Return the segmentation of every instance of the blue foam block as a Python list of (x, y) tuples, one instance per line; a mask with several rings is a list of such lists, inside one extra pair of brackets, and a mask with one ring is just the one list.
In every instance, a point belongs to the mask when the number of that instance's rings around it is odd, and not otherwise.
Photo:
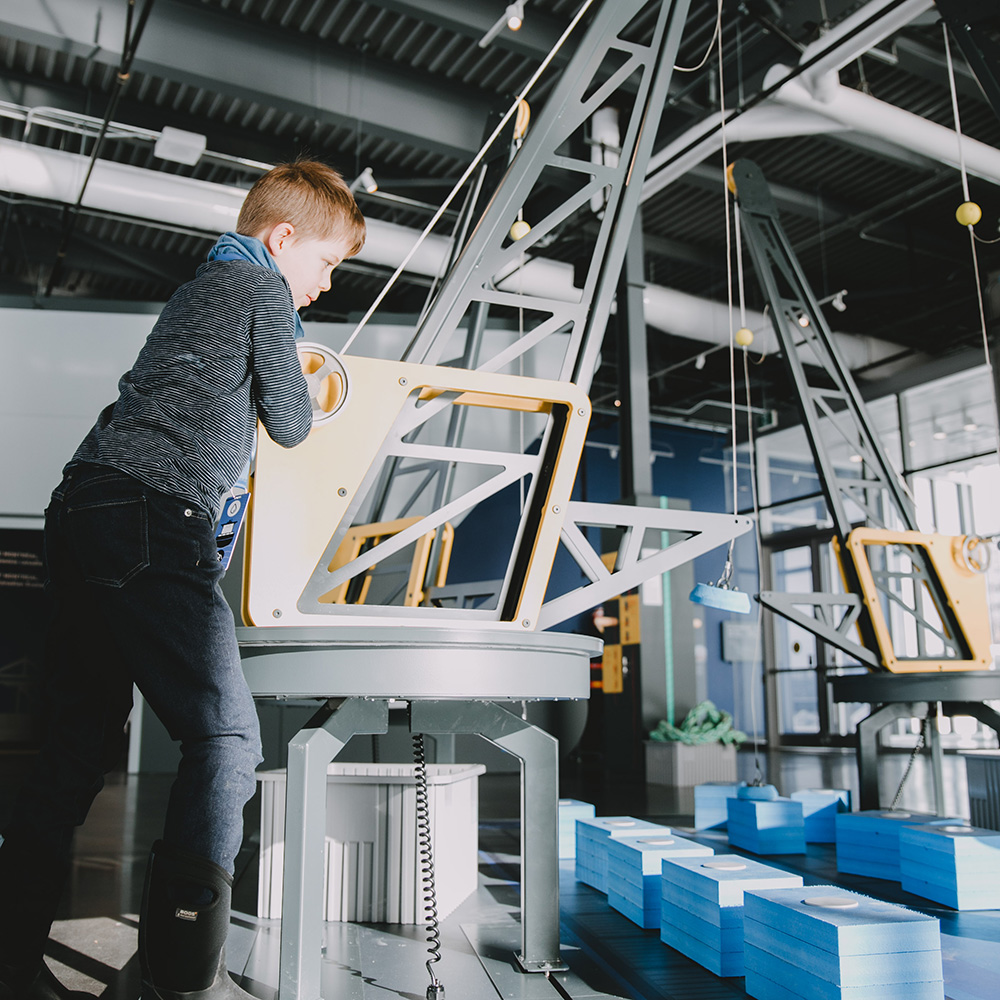
[[(911, 979), (900, 982), (849, 984), (832, 983), (811, 971), (785, 961), (747, 942), (744, 947), (745, 969), (756, 973), (774, 982), (782, 983), (798, 997), (813, 1000), (845, 1000), (849, 997), (884, 1000), (890, 997), (909, 997), (922, 986), (931, 984), (943, 990), (943, 977), (925, 980)], [(880, 963), (868, 962), (868, 966), (875, 970), (881, 967)]]
[(680, 889), (705, 898), (718, 908), (742, 906), (744, 890), (766, 888), (793, 888), (802, 885), (802, 878), (758, 861), (731, 854), (722, 854), (709, 859), (685, 858), (672, 858), (661, 866), (661, 875), (664, 882), (674, 884)]
[(744, 942), (794, 967), (803, 969), (811, 975), (837, 986), (875, 986), (900, 983), (934, 981), (942, 978), (942, 958), (940, 948), (926, 951), (897, 951), (873, 955), (851, 955), (837, 954), (815, 947), (811, 943), (744, 917)]
[(727, 822), (726, 798), (735, 796), (738, 788), (747, 786), (745, 782), (708, 782), (695, 786), (694, 792), (695, 807), (694, 816), (694, 829), (725, 829)]
[(975, 859), (976, 866), (1000, 867), (1000, 831), (974, 827), (963, 824), (927, 824), (907, 826), (900, 831), (901, 852), (907, 846), (921, 847), (960, 859), (964, 858)]
[(675, 925), (665, 922), (660, 925), (660, 937), (661, 941), (702, 966), (718, 976), (727, 977), (743, 976), (743, 949), (724, 952), (719, 952), (706, 943), (687, 933)]
[[(743, 922), (730, 926), (721, 926), (716, 922), (706, 920), (684, 909), (667, 906), (661, 912), (660, 924), (670, 924), (709, 946), (714, 950), (720, 952), (742, 951), (744, 937)], [(742, 908), (732, 908), (738, 911)]]
[(668, 831), (651, 836), (644, 835), (613, 840), (607, 844), (607, 852), (609, 863), (616, 862), (620, 868), (645, 875), (661, 875), (662, 859), (677, 857), (705, 857), (714, 855), (713, 848), (673, 834)]
[(595, 814), (595, 808), (593, 804), (573, 799), (560, 799), (558, 803), (558, 827), (559, 859), (571, 859), (575, 857), (576, 851), (576, 832), (575, 821), (579, 818), (592, 818)]
[(730, 799), (728, 803), (728, 839), (732, 846), (758, 854), (782, 854), (805, 853), (804, 823), (800, 804), (789, 800), (757, 801)]
[(589, 872), (596, 874), (596, 880), (581, 879), (578, 874), (577, 880), (586, 882), (603, 892), (607, 893), (607, 845), (612, 839), (625, 838), (654, 834), (667, 836), (671, 831), (665, 826), (626, 816), (576, 819), (576, 854), (578, 870), (581, 865)]
[(811, 789), (794, 792), (789, 798), (802, 803), (805, 828), (805, 838), (807, 843), (833, 843), (836, 839), (836, 828), (835, 823), (836, 815), (841, 812), (849, 812), (851, 808), (851, 800), (850, 791), (845, 789)]
[(883, 834), (898, 839), (900, 827), (907, 825), (923, 824), (938, 818), (932, 814), (894, 810), (864, 810), (866, 811), (838, 813), (835, 822), (838, 839), (844, 834), (850, 831), (867, 834)]
[[(831, 988), (834, 992), (815, 993), (815, 1000), (944, 1000), (944, 990), (942, 982), (932, 983), (908, 984), (901, 986), (884, 986), (873, 989), (868, 987), (852, 988)], [(746, 964), (744, 987), (747, 994), (757, 1000), (803, 1000), (803, 994), (767, 978)]]
[[(817, 948), (842, 956), (885, 955), (897, 952), (940, 951), (939, 920), (896, 905), (877, 900), (831, 885), (791, 889), (753, 890), (744, 893), (744, 921), (752, 920), (776, 932), (793, 937), (813, 948)], [(804, 901), (833, 898), (852, 905), (847, 908), (825, 908)]]
[(610, 906), (631, 921), (644, 929), (654, 929), (660, 926), (660, 912), (658, 908), (647, 909), (638, 905), (632, 900), (615, 891), (614, 886), (609, 886), (608, 895), (608, 902)]

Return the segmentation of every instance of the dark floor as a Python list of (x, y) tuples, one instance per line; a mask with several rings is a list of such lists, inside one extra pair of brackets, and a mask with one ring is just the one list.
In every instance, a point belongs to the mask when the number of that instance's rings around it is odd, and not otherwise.
[[(443, 923), (445, 951), (439, 972), (452, 1000), (462, 997), (619, 997), (640, 1000), (706, 1000), (746, 996), (740, 979), (719, 979), (660, 942), (656, 931), (643, 931), (609, 908), (604, 896), (574, 880), (572, 861), (561, 863), (561, 942), (571, 971), (551, 979), (515, 974), (502, 956), (518, 946), (519, 778), (512, 773), (489, 773), (480, 778), (480, 890)], [(138, 996), (134, 925), (148, 845), (159, 835), (170, 780), (168, 776), (114, 774), (76, 838), (73, 874), (49, 947), (50, 964), (68, 986), (111, 1000)], [(897, 883), (837, 875), (833, 845), (810, 845), (808, 854), (767, 860), (802, 875), (808, 885), (833, 882), (932, 914), (941, 920), (946, 994), (950, 1000), (994, 1000), (1000, 993), (995, 974), (1000, 970), (1000, 910), (958, 913), (906, 894)], [(328, 924), (323, 993), (329, 999), (399, 996), (421, 1000), (426, 983), (421, 929), (413, 927)], [(229, 968), (244, 971), (244, 984), (266, 1000), (273, 999), (277, 958), (276, 922), (256, 920), (259, 805), (255, 799), (247, 808), (245, 842), (237, 866)], [(640, 780), (564, 766), (560, 794), (594, 803), (598, 815), (630, 815), (687, 828), (693, 821), (693, 789), (648, 785)], [(786, 751), (760, 755), (760, 771), (784, 793), (814, 787), (858, 788), (853, 754)], [(949, 815), (969, 815), (963, 762), (959, 756), (945, 755), (946, 809)], [(926, 762), (917, 758), (898, 805), (916, 811), (934, 811)], [(6, 809), (30, 755), (0, 753), (0, 816)], [(879, 765), (884, 806), (889, 804), (907, 764), (906, 754), (885, 754)], [(752, 752), (739, 754), (741, 777), (753, 779), (755, 766)], [(730, 851), (722, 833), (699, 837), (719, 851)]]

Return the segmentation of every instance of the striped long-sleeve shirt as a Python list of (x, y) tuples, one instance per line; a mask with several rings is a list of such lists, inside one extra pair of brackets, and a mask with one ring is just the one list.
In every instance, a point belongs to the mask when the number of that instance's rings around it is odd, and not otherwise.
[(289, 287), (282, 274), (245, 261), (218, 261), (201, 265), (192, 281), (178, 289), (163, 309), (132, 369), (120, 378), (118, 401), (105, 409), (67, 467), (81, 461), (110, 465), (159, 490), (198, 505), (214, 515), (221, 497), (234, 485), (249, 458), (258, 416), (274, 442), (289, 448), (305, 440), (311, 426), (311, 403), (294, 344), (294, 308)]

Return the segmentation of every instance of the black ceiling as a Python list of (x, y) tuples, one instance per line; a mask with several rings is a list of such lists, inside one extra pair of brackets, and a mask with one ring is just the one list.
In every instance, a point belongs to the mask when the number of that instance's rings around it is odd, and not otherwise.
[[(114, 115), (115, 122), (157, 132), (167, 125), (205, 134), (210, 154), (190, 168), (155, 159), (148, 138), (108, 139), (100, 156), (137, 166), (247, 187), (260, 170), (235, 158), (273, 164), (307, 153), (336, 165), (350, 179), (370, 164), (380, 182), (380, 196), (358, 196), (365, 213), (419, 229), (475, 154), (480, 141), (580, 6), (580, 0), (528, 0), (521, 32), (504, 31), (484, 49), (476, 43), (504, 10), (504, 0), (156, 0)], [(968, 234), (953, 218), (963, 192), (955, 168), (849, 131), (728, 144), (728, 159), (751, 157), (781, 194), (782, 221), (818, 299), (847, 288), (847, 311), (827, 314), (838, 329), (939, 359), (980, 345), (981, 329)], [(81, 212), (64, 263), (52, 283), (52, 270), (66, 221), (65, 206), (9, 193), (0, 197), (0, 296), (161, 302), (190, 274), (211, 243), (210, 236), (106, 213)], [(111, 35), (108, 8), (124, 10), (128, 0), (19, 0), (0, 20), (0, 137), (88, 153), (93, 139), (53, 126), (47, 111), (29, 125), (17, 109), (50, 109), (102, 119), (115, 83), (122, 39)], [(646, 280), (719, 303), (727, 301), (726, 210), (721, 153), (713, 153), (643, 203)], [(752, 107), (765, 87), (764, 74), (775, 63), (796, 64), (803, 48), (866, 4), (846, 0), (724, 0), (722, 18), (726, 108)], [(953, 118), (941, 26), (932, 7), (841, 69), (841, 83), (950, 128)], [(705, 343), (651, 330), (649, 344), (653, 414), (673, 416), (708, 398), (729, 398), (729, 352), (713, 350), (695, 367)], [(675, 73), (657, 136), (660, 149), (719, 110), (719, 60), (711, 57), (698, 72)], [(384, 283), (386, 270), (356, 260), (343, 267), (308, 319), (350, 319), (365, 311)], [(1000, 121), (954, 46), (962, 133), (994, 147), (1000, 146)], [(976, 245), (983, 277), (999, 269), (1000, 187), (972, 176), (971, 195), (984, 208)], [(678, 58), (681, 65), (697, 64), (712, 39), (716, 0), (693, 0)], [(755, 371), (762, 406), (785, 409), (789, 400), (777, 362), (767, 358)], [(427, 280), (405, 277), (385, 304), (393, 313), (415, 313), (425, 301)], [(567, 226), (543, 253), (572, 263), (593, 226)], [(591, 394), (600, 405), (616, 397), (615, 349), (609, 342)], [(765, 304), (751, 274), (747, 283), (747, 305), (759, 311)]]

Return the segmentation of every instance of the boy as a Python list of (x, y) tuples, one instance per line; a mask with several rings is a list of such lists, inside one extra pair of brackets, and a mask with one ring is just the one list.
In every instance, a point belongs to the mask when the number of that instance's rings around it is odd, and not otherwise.
[(72, 830), (82, 823), (107, 773), (120, 759), (134, 682), (183, 751), (169, 800), (163, 838), (154, 845), (147, 869), (138, 937), (144, 1000), (250, 998), (228, 976), (224, 955), (234, 863), (242, 838), (242, 809), (255, 789), (255, 768), (261, 760), (258, 719), (242, 672), (232, 613), (222, 596), (214, 528), (217, 512), (249, 461), (258, 417), (274, 441), (289, 448), (305, 440), (311, 426), (311, 401), (293, 343), (301, 328), (296, 312), (330, 287), (331, 270), (363, 247), (365, 224), (347, 185), (338, 173), (318, 162), (301, 161), (270, 170), (248, 192), (234, 232), (220, 238), (193, 280), (172, 295), (131, 370), (120, 381), (118, 402), (106, 408), (67, 466), (46, 512), (45, 545), (50, 614), (46, 660), (48, 737), (33, 772), (21, 790), (0, 851), (0, 1000), (34, 1000), (55, 994), (58, 985), (44, 967), (42, 952), (69, 869)]

